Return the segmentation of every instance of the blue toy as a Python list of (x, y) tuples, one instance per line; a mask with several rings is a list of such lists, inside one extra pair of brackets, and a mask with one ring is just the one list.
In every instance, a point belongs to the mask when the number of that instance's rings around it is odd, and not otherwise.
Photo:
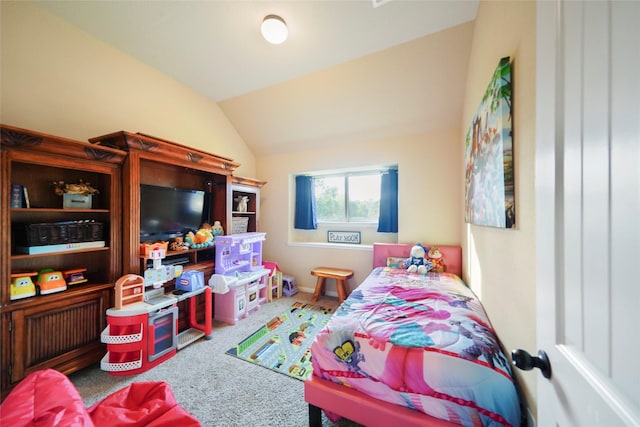
[(204, 274), (200, 271), (190, 270), (182, 273), (176, 281), (176, 289), (189, 292), (204, 288)]
[(416, 272), (420, 274), (425, 274), (433, 268), (432, 262), (425, 258), (428, 249), (419, 243), (418, 243), (412, 247), (410, 253), (410, 257), (403, 262), (409, 273)]

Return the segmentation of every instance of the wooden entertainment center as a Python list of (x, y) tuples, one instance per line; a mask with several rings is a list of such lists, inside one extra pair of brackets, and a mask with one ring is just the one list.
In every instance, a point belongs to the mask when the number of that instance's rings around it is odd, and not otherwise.
[[(1, 129), (2, 208), (0, 222), (3, 235), (0, 248), (0, 313), (2, 340), (0, 359), (0, 384), (3, 399), (14, 385), (31, 372), (46, 368), (54, 368), (66, 374), (98, 362), (105, 353), (105, 346), (100, 343), (100, 334), (106, 325), (106, 310), (113, 306), (114, 282), (125, 273), (142, 274), (147, 263), (140, 251), (140, 184), (200, 190), (206, 193), (205, 210), (211, 222), (219, 221), (227, 235), (232, 231), (232, 217), (247, 217), (247, 231), (258, 231), (259, 193), (265, 182), (232, 176), (239, 164), (231, 159), (144, 134), (121, 131), (90, 139), (88, 143), (3, 125)], [(21, 242), (24, 225), (58, 223), (63, 221), (101, 223), (103, 247), (88, 247), (71, 243), (63, 250), (39, 254), (20, 254), (15, 246)], [(37, 272), (45, 267), (59, 270), (86, 269), (86, 282), (68, 287), (60, 292), (18, 298), (12, 291), (12, 274), (19, 272)], [(92, 197), (92, 207), (64, 209), (62, 198), (54, 193), (53, 181), (76, 183), (82, 180), (101, 191)], [(215, 249), (211, 247), (176, 252), (168, 251), (167, 258), (179, 256), (190, 258), (184, 269), (202, 271), (208, 278), (214, 271)], [(12, 187), (15, 183), (28, 190), (22, 197), (20, 207), (11, 207)], [(184, 301), (184, 307), (180, 307), (179, 330), (189, 327), (189, 308)], [(248, 196), (248, 210), (238, 213), (234, 200), (238, 195)], [(204, 317), (204, 310), (198, 310), (197, 316)]]

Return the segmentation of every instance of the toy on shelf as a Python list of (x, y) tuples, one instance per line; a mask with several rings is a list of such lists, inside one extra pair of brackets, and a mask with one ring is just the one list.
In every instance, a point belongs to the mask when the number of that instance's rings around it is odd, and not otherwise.
[(184, 241), (183, 237), (175, 237), (173, 241), (169, 244), (169, 250), (173, 251), (177, 251), (188, 250), (189, 248), (187, 244)]
[(37, 280), (37, 285), (39, 289), (39, 293), (43, 295), (63, 291), (67, 289), (67, 285), (60, 271), (55, 271), (50, 268), (40, 270)]
[(248, 204), (249, 198), (248, 196), (239, 196), (236, 198), (237, 206), (237, 212), (247, 212), (248, 208)]
[(212, 227), (207, 221), (197, 230), (196, 234), (190, 231), (185, 235), (184, 239), (186, 243), (191, 248), (205, 248), (214, 246), (214, 236), (213, 232)]
[(79, 269), (67, 270), (62, 272), (64, 278), (69, 286), (84, 283), (88, 281), (84, 274), (87, 271), (84, 267)]
[(35, 276), (39, 273), (35, 272), (16, 272), (11, 274), (10, 299), (15, 300), (30, 297), (36, 295), (36, 288), (31, 278), (33, 276)]
[(159, 241), (157, 242), (146, 242), (140, 244), (140, 255), (146, 258), (150, 258), (151, 252), (158, 249), (162, 249), (166, 252), (168, 249), (168, 241)]
[(158, 248), (150, 251), (148, 258), (153, 259), (153, 266), (145, 270), (144, 274), (145, 286), (151, 286), (155, 289), (161, 288), (164, 283), (177, 277), (182, 273), (182, 266), (178, 265), (168, 266), (162, 265), (162, 261), (166, 256), (166, 249)]
[(212, 233), (214, 237), (224, 235), (224, 230), (220, 222), (221, 221), (215, 221), (212, 227), (211, 226)]

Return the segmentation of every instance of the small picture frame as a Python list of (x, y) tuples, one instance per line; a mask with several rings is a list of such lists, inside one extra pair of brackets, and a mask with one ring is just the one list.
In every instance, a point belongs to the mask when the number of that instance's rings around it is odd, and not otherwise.
[(361, 244), (361, 231), (327, 231), (327, 242), (330, 243)]

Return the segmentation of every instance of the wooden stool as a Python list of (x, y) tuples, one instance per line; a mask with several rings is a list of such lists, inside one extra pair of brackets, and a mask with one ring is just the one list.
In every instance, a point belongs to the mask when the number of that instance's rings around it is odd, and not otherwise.
[(347, 280), (353, 276), (353, 271), (351, 270), (328, 267), (317, 267), (311, 271), (311, 275), (318, 277), (312, 300), (313, 303), (318, 300), (319, 296), (324, 294), (324, 285), (327, 278), (336, 280), (336, 285), (340, 303), (342, 303), (348, 294), (347, 289)]

